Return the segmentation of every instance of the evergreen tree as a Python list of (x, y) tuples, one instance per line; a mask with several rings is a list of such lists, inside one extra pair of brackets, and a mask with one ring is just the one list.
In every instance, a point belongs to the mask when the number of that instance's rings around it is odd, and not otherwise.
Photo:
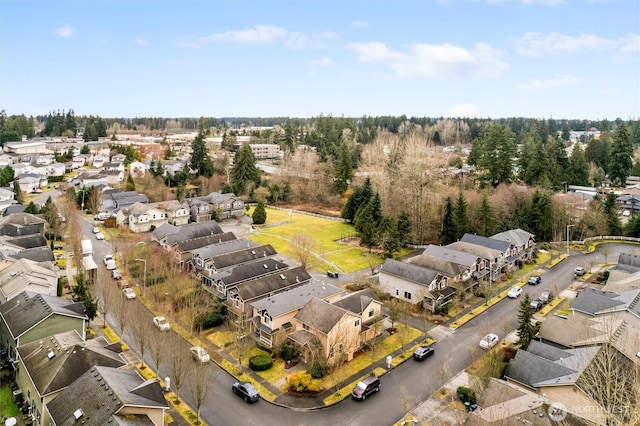
[(604, 211), (607, 218), (607, 222), (609, 233), (609, 235), (615, 236), (622, 235), (622, 226), (617, 212), (618, 208), (617, 197), (615, 193), (609, 192), (606, 197), (604, 203)]
[(398, 238), (401, 244), (408, 243), (412, 241), (412, 228), (410, 219), (409, 215), (406, 211), (402, 211), (399, 216), (397, 222), (397, 228)]
[(84, 274), (80, 273), (82, 274), (77, 275), (76, 278), (77, 284), (72, 287), (72, 292), (75, 297), (78, 301), (83, 303), (85, 308), (84, 312), (87, 316), (90, 322), (96, 317), (97, 313), (97, 303), (91, 294), (88, 286), (85, 279)]
[(249, 144), (245, 143), (237, 152), (234, 158), (234, 164), (231, 172), (232, 186), (236, 195), (241, 195), (245, 193), (247, 189), (247, 185), (252, 182), (257, 186), (260, 182), (260, 172), (256, 165), (256, 159)]
[(81, 146), (80, 154), (88, 154), (90, 153), (90, 149), (88, 145), (87, 144), (83, 144), (82, 148)]
[(191, 146), (192, 148), (191, 160), (189, 166), (191, 170), (195, 171), (197, 176), (203, 176), (208, 178), (212, 176), (214, 172), (213, 164), (206, 147), (205, 138), (206, 134), (204, 126), (204, 118), (200, 117), (198, 124), (198, 134), (194, 139)]
[(397, 223), (392, 219), (387, 217), (383, 217), (378, 228), (378, 234), (379, 246), (383, 251), (386, 258), (393, 258), (396, 252), (400, 250), (401, 246), (397, 228)]
[(540, 328), (540, 322), (533, 323), (534, 311), (531, 305), (531, 300), (528, 294), (526, 292), (519, 305), (517, 334), (519, 338), (518, 344), (521, 346), (521, 349), (526, 350), (530, 342), (536, 335)]
[(334, 183), (336, 191), (340, 194), (344, 193), (353, 177), (354, 174), (352, 156), (348, 145), (346, 141), (343, 141), (338, 152), (338, 155), (335, 167), (336, 174)]
[(157, 161), (155, 165), (155, 167), (152, 172), (152, 175), (155, 177), (160, 177), (164, 175), (165, 171), (161, 161)]
[(19, 182), (16, 178), (13, 183), (13, 191), (15, 195), (15, 199), (18, 203), (22, 204), (23, 200), (23, 194), (19, 184)]
[(353, 222), (356, 214), (360, 207), (368, 203), (373, 194), (370, 178), (367, 177), (362, 186), (355, 188), (353, 194), (348, 199), (341, 212), (343, 218)]
[(589, 171), (588, 164), (585, 158), (582, 150), (578, 144), (575, 144), (570, 158), (569, 168), (566, 183), (575, 185), (586, 186), (589, 184)]
[(0, 187), (7, 187), (10, 183), (10, 182), (14, 180), (14, 172), (13, 168), (9, 165), (6, 166), (0, 170)]
[(127, 178), (125, 191), (136, 191), (136, 187), (135, 183), (131, 174), (129, 174)]
[(566, 173), (569, 167), (569, 160), (566, 153), (564, 143), (556, 137), (549, 137), (546, 146), (547, 155), (549, 160), (546, 169), (548, 172), (550, 183), (553, 188), (558, 188), (563, 187), (563, 182), (567, 181)]
[(256, 224), (261, 225), (265, 223), (267, 218), (267, 215), (265, 207), (263, 203), (259, 202), (256, 207), (252, 215), (253, 223)]
[(484, 169), (487, 173), (485, 178), (494, 186), (504, 182), (511, 182), (513, 170), (513, 159), (516, 150), (512, 135), (507, 127), (496, 124), (491, 124), (482, 138), (480, 145), (481, 150), (477, 161), (480, 168)]
[(374, 194), (366, 205), (361, 207), (356, 214), (354, 222), (354, 227), (357, 232), (362, 232), (368, 224), (373, 224), (375, 230), (379, 225), (382, 218), (381, 203), (379, 194), (375, 193)]
[(553, 213), (551, 200), (548, 194), (544, 193), (539, 190), (536, 190), (532, 197), (529, 212), (528, 228), (536, 237), (536, 241), (550, 241), (552, 234), (552, 223)]
[(479, 222), (481, 227), (480, 232), (482, 236), (491, 236), (494, 232), (494, 215), (493, 208), (488, 197), (486, 191), (483, 195), (480, 207), (478, 211), (478, 216)]
[(40, 209), (32, 202), (30, 202), (26, 207), (24, 211), (25, 211), (25, 213), (35, 214), (39, 214), (40, 213)]
[(453, 215), (453, 204), (451, 198), (447, 197), (445, 208), (445, 212), (443, 218), (442, 229), (440, 235), (440, 241), (442, 245), (447, 245), (456, 241), (456, 234), (457, 230)]
[(462, 192), (460, 190), (455, 206), (455, 220), (456, 236), (456, 240), (459, 240), (465, 233), (469, 231), (469, 222), (467, 214), (467, 203)]
[(640, 237), (640, 215), (635, 216), (629, 220), (625, 228), (625, 235), (629, 237), (633, 237), (638, 238)]
[(609, 175), (612, 183), (616, 183), (620, 186), (624, 186), (628, 177), (633, 164), (633, 144), (630, 131), (629, 130), (625, 123), (621, 123), (614, 133), (613, 143), (611, 149), (609, 168)]

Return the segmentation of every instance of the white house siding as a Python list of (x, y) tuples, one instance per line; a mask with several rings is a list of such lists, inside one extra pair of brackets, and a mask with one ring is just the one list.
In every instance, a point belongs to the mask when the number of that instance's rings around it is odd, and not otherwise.
[(379, 275), (379, 280), (380, 286), (384, 291), (392, 296), (401, 300), (416, 304), (420, 303), (423, 299), (424, 294), (428, 291), (428, 286), (408, 281), (393, 275), (387, 274), (381, 271)]

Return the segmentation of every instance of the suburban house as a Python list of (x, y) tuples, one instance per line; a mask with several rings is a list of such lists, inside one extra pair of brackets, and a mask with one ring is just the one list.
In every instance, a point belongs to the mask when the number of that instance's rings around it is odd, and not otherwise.
[(206, 245), (193, 250), (190, 262), (190, 267), (203, 276), (203, 284), (212, 285), (208, 277), (218, 270), (211, 270), (207, 269), (207, 263), (214, 257), (247, 249), (251, 249), (259, 246), (259, 244), (247, 239), (238, 239), (234, 238), (223, 242)]
[(340, 288), (317, 280), (313, 280), (300, 286), (287, 288), (283, 291), (251, 302), (253, 310), (252, 316), (261, 344), (271, 348), (277, 347), (284, 342), (288, 334), (294, 331), (293, 324), (293, 318), (306, 303), (313, 298), (324, 300), (330, 303), (339, 299), (344, 291)]
[(172, 256), (180, 268), (186, 267), (190, 268), (192, 264), (192, 259), (193, 253), (197, 250), (208, 246), (221, 244), (227, 242), (233, 241), (237, 239), (233, 232), (222, 232), (224, 233), (210, 235), (177, 242), (172, 244), (168, 251), (173, 254)]
[(59, 275), (58, 268), (52, 265), (24, 258), (20, 259), (10, 258), (5, 258), (0, 261), (0, 304), (8, 301), (26, 291), (33, 293), (37, 293), (52, 296), (57, 295), (57, 287)]
[(125, 167), (123, 162), (116, 161), (112, 161), (104, 163), (103, 167), (105, 171), (114, 171), (123, 172), (125, 171)]
[(459, 242), (465, 242), (490, 249), (497, 250), (500, 252), (496, 262), (496, 267), (500, 273), (506, 272), (515, 268), (515, 262), (517, 259), (514, 255), (515, 251), (514, 244), (508, 241), (481, 236), (475, 234), (465, 233)]
[(105, 208), (105, 204), (113, 209), (118, 209), (128, 207), (136, 203), (148, 204), (149, 200), (145, 194), (138, 193), (137, 191), (125, 191), (119, 192), (113, 191), (105, 194), (103, 202), (103, 210), (112, 210), (109, 208)]
[(294, 315), (293, 320), (294, 331), (286, 336), (291, 341), (305, 363), (311, 363), (316, 359), (323, 359), (330, 366), (343, 361), (350, 361), (355, 353), (360, 347), (359, 337), (362, 328), (360, 316), (321, 299), (312, 298)]
[(131, 163), (130, 162), (129, 169), (130, 173), (134, 179), (137, 178), (141, 178), (145, 176), (147, 170), (147, 166), (143, 163), (141, 162), (135, 161)]
[(369, 289), (364, 289), (344, 296), (332, 304), (359, 316), (361, 321), (361, 328), (358, 340), (358, 347), (361, 347), (372, 339), (381, 334), (384, 330), (382, 324), (385, 318), (386, 318), (382, 311), (383, 304), (375, 294)]
[(85, 308), (83, 303), (60, 298), (55, 296), (48, 296), (37, 293), (25, 292), (0, 305), (0, 336), (1, 342), (10, 357), (15, 358), (15, 348), (28, 343), (41, 340), (62, 332), (74, 330), (84, 339), (88, 319), (84, 312)]
[(640, 209), (640, 195), (634, 194), (625, 194), (617, 197), (618, 208), (624, 211), (628, 211), (630, 216), (635, 216)]
[(50, 424), (50, 419), (43, 416), (44, 411), (43, 407), (59, 393), (70, 385), (89, 369), (96, 365), (117, 368), (124, 367), (126, 363), (121, 356), (120, 344), (112, 344), (103, 337), (99, 337), (85, 341), (75, 330), (69, 331), (24, 344), (17, 347), (17, 371), (15, 381), (25, 400), (34, 424), (39, 425)]
[(100, 176), (101, 178), (105, 180), (108, 185), (114, 186), (124, 181), (124, 171), (112, 170), (104, 170), (96, 176)]
[(21, 191), (25, 193), (30, 193), (37, 189), (45, 187), (49, 184), (46, 175), (42, 174), (24, 173), (19, 176), (18, 180)]
[(386, 259), (384, 264), (380, 268), (378, 276), (381, 289), (389, 294), (393, 297), (413, 304), (417, 304), (421, 303), (426, 308), (434, 310), (438, 306), (442, 306), (448, 302), (455, 294), (455, 290), (447, 285), (447, 278), (437, 271), (424, 267), (398, 261), (391, 259)]
[(153, 231), (156, 228), (166, 223), (167, 223), (166, 215), (164, 211), (149, 204), (136, 203), (128, 208), (128, 222), (129, 228), (132, 232), (137, 233)]
[(93, 157), (92, 166), (93, 168), (98, 169), (102, 168), (103, 167), (105, 163), (109, 162), (110, 158), (107, 154), (98, 154)]
[[(242, 217), (244, 209), (244, 201), (239, 197), (232, 193), (225, 193), (213, 192), (208, 195), (187, 199), (192, 210), (192, 221), (198, 221), (211, 220), (213, 217), (217, 219), (225, 219), (233, 217)], [(204, 208), (205, 204), (209, 208)]]
[(190, 212), (188, 204), (184, 203), (174, 200), (169, 201), (154, 203), (157, 207), (164, 210), (166, 214), (167, 222), (172, 225), (176, 226), (180, 226), (185, 225), (189, 223), (190, 216)]
[(108, 186), (107, 178), (105, 174), (101, 173), (87, 172), (82, 173), (76, 178), (80, 184), (81, 187), (106, 186)]
[(29, 213), (15, 213), (2, 218), (0, 218), (0, 235), (5, 236), (17, 237), (35, 234), (43, 235), (44, 233), (46, 221), (40, 217)]
[(311, 276), (302, 266), (283, 270), (278, 273), (243, 282), (228, 290), (226, 302), (227, 308), (227, 312), (233, 316), (236, 323), (244, 327), (247, 320), (251, 320), (252, 311), (250, 303), (254, 301), (277, 293), (283, 291), (288, 288), (301, 285), (311, 280)]
[(208, 284), (207, 289), (222, 300), (226, 300), (229, 296), (231, 291), (241, 283), (281, 272), (287, 269), (288, 265), (282, 262), (277, 261), (274, 259), (266, 259), (239, 266), (233, 269), (212, 274), (208, 277), (208, 281), (203, 283)]
[(111, 161), (114, 162), (119, 162), (124, 164), (126, 162), (127, 158), (125, 154), (121, 154), (119, 153), (112, 156), (111, 157)]
[(190, 208), (190, 218), (192, 222), (202, 222), (211, 221), (212, 217), (211, 207), (208, 202), (196, 199), (186, 199), (187, 202)]
[(64, 163), (54, 163), (52, 164), (51, 164), (46, 167), (48, 177), (49, 176), (63, 176), (66, 172), (66, 167)]
[(165, 412), (169, 407), (165, 399), (163, 391), (157, 379), (145, 380), (134, 370), (126, 370), (101, 366), (94, 366), (87, 371), (44, 406), (47, 414), (51, 419), (51, 425), (58, 426), (79, 424), (104, 425), (145, 425), (164, 426)]
[(434, 245), (428, 245), (425, 249), (422, 254), (409, 259), (409, 263), (428, 268), (437, 271), (446, 277), (449, 285), (459, 284), (456, 286), (463, 290), (470, 289), (475, 283), (473, 279), (478, 276), (478, 272), (484, 265), (484, 261), (475, 255), (458, 251), (445, 247)]
[(533, 234), (518, 228), (499, 233), (492, 236), (490, 238), (507, 242), (512, 245), (512, 249), (510, 253), (510, 258), (507, 258), (507, 262), (511, 263), (515, 262), (520, 264), (524, 262), (529, 262), (533, 260), (535, 245), (535, 237)]
[(163, 225), (155, 229), (151, 234), (152, 241), (158, 242), (161, 247), (168, 251), (176, 243), (219, 234), (224, 233), (217, 223), (213, 222), (208, 222), (206, 223), (193, 223), (180, 226), (169, 223)]
[[(270, 258), (274, 257), (277, 253), (271, 245), (258, 245), (250, 247), (223, 253), (212, 255), (203, 251), (194, 252), (194, 256), (192, 260), (195, 270), (200, 272), (204, 275), (208, 275), (261, 259)], [(209, 256), (206, 259), (201, 256)]]
[(176, 160), (162, 160), (162, 166), (166, 175), (174, 176), (176, 174), (180, 172), (185, 168), (186, 164), (184, 161)]
[(446, 246), (447, 248), (466, 253), (479, 257), (482, 261), (477, 274), (479, 279), (485, 277), (494, 282), (499, 272), (501, 269), (501, 265), (504, 265), (504, 258), (503, 253), (499, 250), (488, 248), (484, 246), (462, 241), (457, 241)]
[(5, 188), (1, 188), (0, 186), (0, 202), (14, 200), (15, 198), (15, 194), (11, 189)]
[(74, 155), (72, 159), (72, 169), (77, 169), (83, 167), (88, 164), (90, 164), (92, 157), (90, 154), (77, 154), (79, 155)]

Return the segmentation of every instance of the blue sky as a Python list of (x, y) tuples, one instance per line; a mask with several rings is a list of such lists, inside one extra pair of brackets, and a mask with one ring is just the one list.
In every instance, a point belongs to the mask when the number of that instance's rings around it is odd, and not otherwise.
[(597, 119), (640, 118), (640, 1), (519, 0), (363, 1), (348, 0), (248, 1), (79, 0), (71, 1), (0, 0), (0, 108), (11, 114), (42, 114), (54, 109), (74, 109), (76, 113), (110, 117), (159, 116), (167, 117), (287, 116), (291, 117), (389, 115), (444, 117), (513, 117)]

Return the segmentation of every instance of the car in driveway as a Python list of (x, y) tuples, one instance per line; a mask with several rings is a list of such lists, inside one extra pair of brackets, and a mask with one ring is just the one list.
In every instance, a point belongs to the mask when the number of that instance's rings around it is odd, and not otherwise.
[(380, 381), (378, 377), (372, 375), (365, 378), (356, 384), (351, 394), (353, 399), (360, 400), (365, 400), (367, 396), (371, 395), (371, 394), (380, 390)]
[(489, 349), (493, 347), (498, 343), (499, 339), (499, 338), (496, 334), (490, 333), (486, 335), (480, 340), (479, 345), (482, 349)]
[(435, 350), (431, 347), (427, 346), (420, 346), (414, 351), (413, 355), (413, 359), (417, 361), (422, 361), (427, 358), (433, 355)]
[(199, 346), (194, 346), (190, 348), (190, 352), (193, 359), (200, 362), (201, 363), (206, 363), (210, 361), (210, 357), (206, 350), (203, 348)]
[(531, 276), (528, 281), (528, 284), (531, 285), (537, 285), (541, 283), (541, 277), (539, 276)]
[(134, 290), (132, 288), (128, 287), (123, 289), (123, 293), (126, 298), (130, 300), (136, 298), (136, 294)]
[(544, 305), (544, 303), (540, 300), (532, 300), (530, 304), (531, 307), (534, 312), (539, 312), (537, 311), (541, 310)]
[(169, 331), (170, 329), (170, 324), (166, 319), (165, 317), (161, 316), (155, 316), (152, 321), (153, 321), (154, 326), (160, 330), (161, 331)]
[(522, 293), (523, 292), (522, 288), (518, 286), (513, 286), (509, 291), (507, 295), (507, 297), (514, 299), (518, 298)]
[(574, 271), (574, 274), (579, 277), (585, 275), (586, 271), (587, 270), (583, 267), (576, 267)]
[(104, 236), (101, 232), (97, 232), (99, 233), (95, 234), (97, 240), (104, 240)]
[(259, 393), (255, 387), (251, 383), (247, 382), (243, 382), (237, 381), (232, 385), (232, 389), (233, 393), (241, 397), (244, 401), (250, 403), (259, 401)]

